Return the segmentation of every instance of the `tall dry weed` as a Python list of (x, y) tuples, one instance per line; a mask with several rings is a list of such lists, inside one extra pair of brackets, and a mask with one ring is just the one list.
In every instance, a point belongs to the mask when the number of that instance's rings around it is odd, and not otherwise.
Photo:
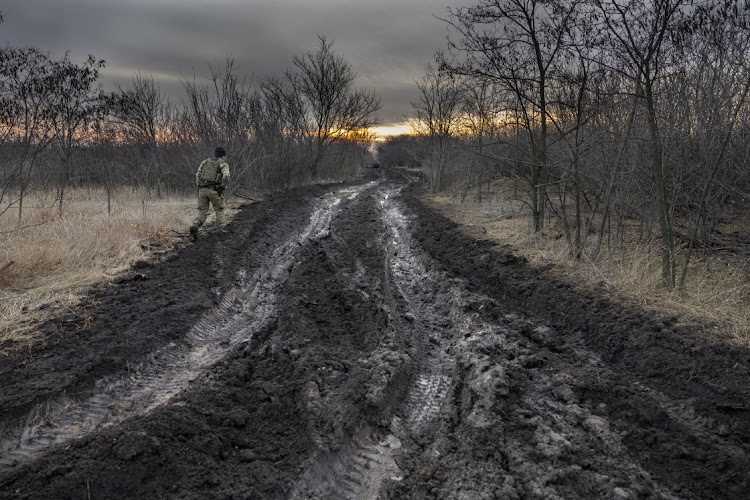
[(184, 234), (194, 215), (195, 200), (191, 198), (148, 200), (143, 193), (131, 190), (120, 190), (112, 196), (111, 214), (108, 214), (105, 192), (88, 190), (70, 192), (61, 216), (51, 195), (39, 194), (25, 198), (22, 225), (18, 224), (17, 211), (11, 209), (0, 217), (0, 267), (13, 261), (0, 275), (0, 352), (9, 346), (34, 341), (35, 327), (39, 322), (77, 304), (85, 290), (95, 283), (110, 280), (135, 261), (152, 255), (154, 251), (169, 249)]

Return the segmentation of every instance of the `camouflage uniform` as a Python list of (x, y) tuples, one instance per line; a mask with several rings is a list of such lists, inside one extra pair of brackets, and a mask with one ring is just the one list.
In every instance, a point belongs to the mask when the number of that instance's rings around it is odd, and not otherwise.
[(190, 228), (191, 239), (196, 239), (198, 228), (206, 221), (210, 202), (216, 214), (216, 223), (223, 227), (226, 223), (226, 217), (224, 212), (225, 204), (222, 194), (228, 183), (230, 176), (229, 165), (224, 161), (226, 154), (223, 148), (216, 148), (215, 157), (204, 160), (199, 167), (196, 176), (196, 184), (199, 190), (198, 195), (198, 214)]

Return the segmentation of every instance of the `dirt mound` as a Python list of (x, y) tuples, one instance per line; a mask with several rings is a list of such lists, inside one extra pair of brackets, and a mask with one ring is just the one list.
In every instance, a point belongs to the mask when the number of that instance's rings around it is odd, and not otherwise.
[(45, 325), (49, 340), (43, 348), (4, 360), (0, 369), (0, 498), (146, 497), (213, 498), (641, 498), (738, 498), (750, 496), (750, 441), (748, 352), (706, 339), (670, 318), (654, 318), (576, 288), (544, 270), (533, 269), (509, 248), (472, 238), (421, 202), (418, 176), (380, 169), (358, 184), (301, 188), (243, 208), (226, 233), (207, 233), (156, 263), (141, 265), (112, 286), (97, 288), (79, 311)]

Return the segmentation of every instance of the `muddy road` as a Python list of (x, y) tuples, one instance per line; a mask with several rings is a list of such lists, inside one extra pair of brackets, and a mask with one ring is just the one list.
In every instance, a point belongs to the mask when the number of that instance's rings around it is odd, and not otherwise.
[(404, 171), (369, 171), (361, 183), (316, 186), (277, 195), (242, 209), (225, 233), (203, 233), (196, 243), (185, 243), (156, 262), (141, 262), (115, 283), (94, 289), (79, 309), (44, 325), (48, 341), (37, 349), (0, 360), (0, 498), (460, 498), (689, 498), (750, 498), (750, 352), (718, 341), (708, 342), (699, 331), (670, 317), (654, 318), (558, 279), (549, 269), (535, 269), (508, 247), (472, 238), (420, 200), (420, 177)]

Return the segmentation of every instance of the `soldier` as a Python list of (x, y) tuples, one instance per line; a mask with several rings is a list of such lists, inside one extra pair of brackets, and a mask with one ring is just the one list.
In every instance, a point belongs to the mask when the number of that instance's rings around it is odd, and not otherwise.
[(215, 157), (204, 160), (199, 167), (196, 174), (196, 183), (199, 190), (198, 195), (198, 215), (189, 229), (191, 240), (196, 241), (199, 227), (205, 222), (208, 214), (209, 202), (213, 205), (216, 216), (216, 222), (221, 228), (226, 224), (225, 207), (225, 202), (222, 196), (230, 177), (229, 167), (225, 160), (227, 155), (223, 147), (216, 147), (215, 152)]

